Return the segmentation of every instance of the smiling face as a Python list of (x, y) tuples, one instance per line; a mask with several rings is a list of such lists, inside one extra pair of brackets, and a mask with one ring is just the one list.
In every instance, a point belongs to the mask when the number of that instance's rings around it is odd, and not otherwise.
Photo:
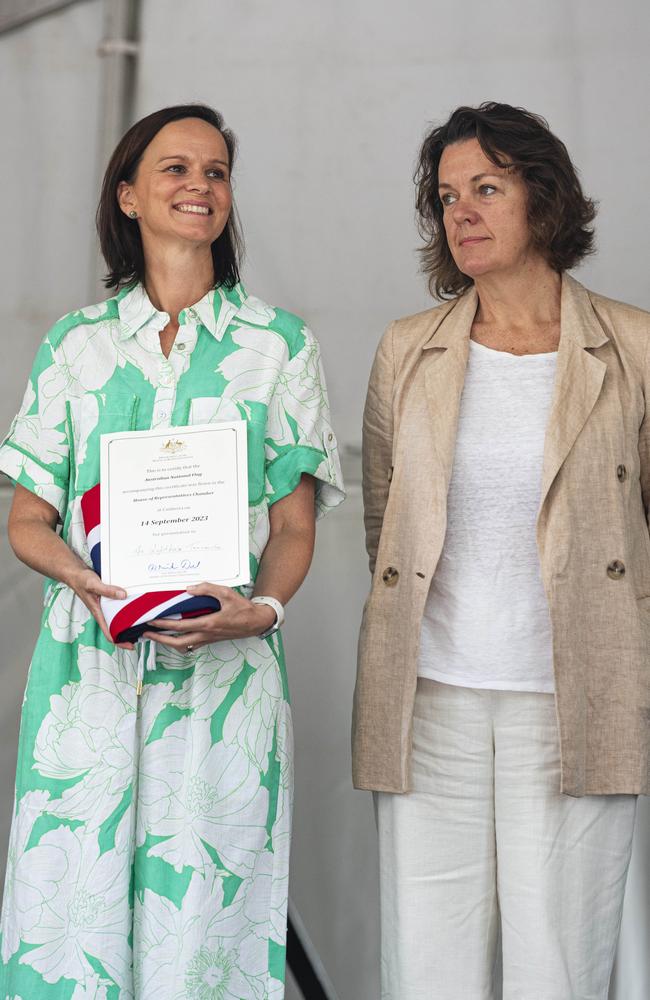
[(195, 245), (209, 247), (225, 228), (232, 208), (228, 149), (220, 132), (202, 119), (188, 118), (166, 124), (155, 136), (145, 149), (132, 182), (122, 181), (118, 188), (118, 201), (125, 215), (136, 212), (142, 238), (145, 253), (156, 243)]
[(487, 157), (475, 137), (446, 146), (441, 156), (438, 170), (439, 192), (443, 207), (443, 222), (450, 251), (459, 270), (475, 280), (493, 274), (514, 274), (534, 258), (539, 260), (539, 253), (532, 247), (527, 215), (527, 194), (524, 182), (517, 173), (497, 166)]

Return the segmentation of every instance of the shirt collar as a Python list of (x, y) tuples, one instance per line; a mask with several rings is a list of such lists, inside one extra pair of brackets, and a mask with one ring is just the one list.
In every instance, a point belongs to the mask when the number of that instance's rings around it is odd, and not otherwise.
[[(201, 300), (182, 310), (179, 316), (182, 325), (185, 321), (187, 316), (196, 318), (217, 340), (221, 340), (230, 322), (246, 301), (247, 294), (242, 284), (238, 283), (231, 288), (220, 286), (209, 290)], [(169, 321), (168, 314), (157, 310), (151, 302), (143, 284), (138, 282), (117, 296), (118, 310), (120, 321), (120, 340), (126, 340), (133, 336), (146, 325), (157, 319), (161, 330)]]

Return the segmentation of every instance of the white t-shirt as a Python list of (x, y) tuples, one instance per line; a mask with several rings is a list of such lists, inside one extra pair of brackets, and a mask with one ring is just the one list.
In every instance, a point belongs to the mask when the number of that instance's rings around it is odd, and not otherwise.
[(489, 349), (472, 341), (461, 400), (455, 455), (448, 496), (448, 524), (442, 553), (431, 585), (423, 617), (418, 674), (447, 684), (490, 689), (553, 692), (552, 639), (548, 605), (542, 582), (536, 540), (536, 520), (540, 503), (544, 439), (555, 379), (557, 353), (517, 356)]

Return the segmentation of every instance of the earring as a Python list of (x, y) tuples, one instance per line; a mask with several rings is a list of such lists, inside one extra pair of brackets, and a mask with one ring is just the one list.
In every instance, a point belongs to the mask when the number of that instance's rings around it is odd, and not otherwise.
[(137, 219), (137, 211), (135, 210), (130, 210), (128, 214), (130, 219)]

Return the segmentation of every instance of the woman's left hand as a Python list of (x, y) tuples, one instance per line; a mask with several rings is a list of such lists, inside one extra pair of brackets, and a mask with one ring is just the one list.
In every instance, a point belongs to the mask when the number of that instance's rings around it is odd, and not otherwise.
[[(291, 493), (275, 502), (269, 510), (270, 534), (261, 558), (256, 579), (257, 593), (274, 596), (285, 606), (304, 579), (312, 557), (314, 542), (314, 498), (315, 484), (312, 476), (303, 474), (298, 485)], [(221, 610), (204, 616), (182, 620), (161, 618), (152, 620), (149, 624), (176, 634), (167, 636), (156, 632), (145, 632), (143, 637), (183, 653), (191, 652), (211, 643), (260, 635), (275, 623), (275, 612), (267, 604), (255, 604), (230, 588), (208, 583), (186, 588), (189, 593), (214, 597), (221, 603)]]
[(183, 653), (191, 652), (211, 643), (260, 635), (275, 622), (275, 613), (269, 605), (255, 604), (230, 588), (208, 583), (203, 583), (187, 588), (188, 593), (197, 596), (212, 596), (221, 603), (221, 610), (203, 616), (179, 620), (163, 618), (152, 620), (149, 624), (178, 634), (166, 635), (156, 632), (144, 632), (143, 637)]

